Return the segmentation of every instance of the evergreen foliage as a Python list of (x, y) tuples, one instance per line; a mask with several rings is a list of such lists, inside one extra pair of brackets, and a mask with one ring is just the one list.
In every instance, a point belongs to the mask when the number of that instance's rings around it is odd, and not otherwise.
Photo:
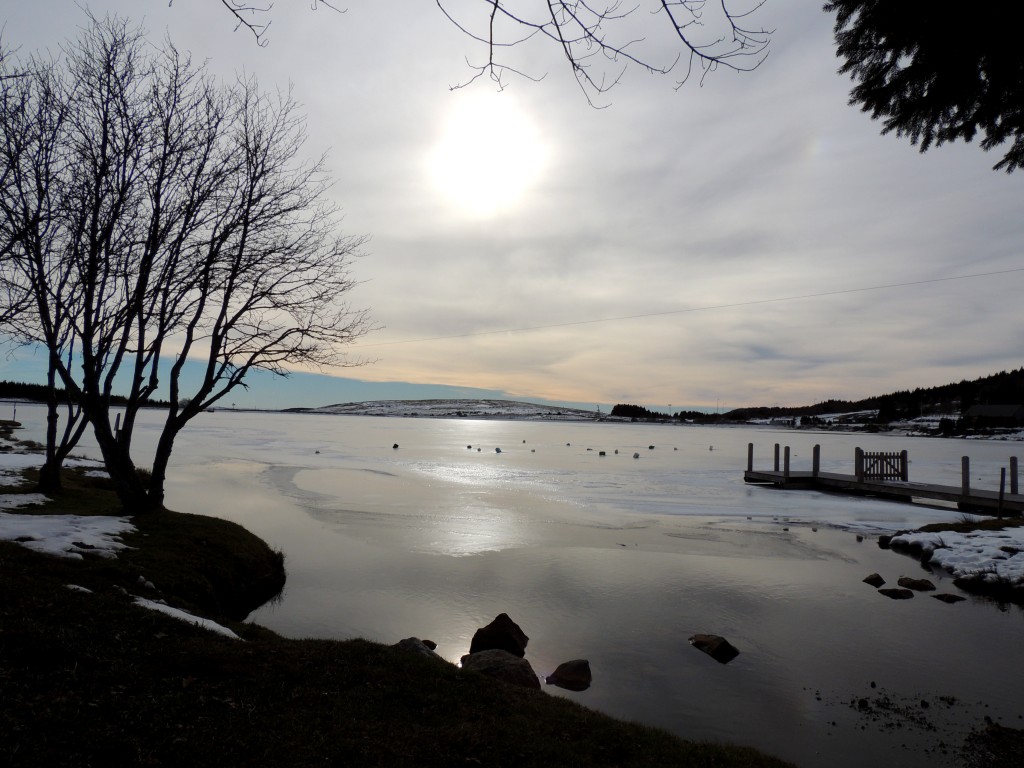
[(1009, 147), (995, 168), (1010, 172), (1024, 165), (1024, 58), (1021, 47), (1005, 36), (996, 34), (1000, 19), (996, 6), (974, 9), (961, 5), (928, 3), (923, 0), (829, 0), (823, 10), (837, 14), (834, 29), (838, 57), (844, 60), (839, 73), (849, 74), (856, 83), (849, 101), (884, 122), (882, 134), (894, 131), (898, 137), (906, 137), (923, 152), (931, 147), (961, 140), (970, 142), (981, 132), (980, 146), (986, 151), (1008, 142)]

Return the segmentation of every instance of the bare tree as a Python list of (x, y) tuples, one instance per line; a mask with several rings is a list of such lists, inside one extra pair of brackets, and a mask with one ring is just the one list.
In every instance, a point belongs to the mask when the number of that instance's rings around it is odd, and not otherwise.
[[(328, 202), (324, 159), (303, 163), (304, 124), (289, 93), (267, 97), (250, 78), (222, 87), (169, 44), (158, 50), (146, 45), (143, 31), (118, 18), (93, 21), (52, 72), (61, 85), (49, 116), (62, 115), (54, 144), (55, 172), (41, 193), (49, 211), (46, 249), (17, 248), (13, 256), (19, 277), (33, 294), (35, 321), (28, 334), (48, 346), (57, 376), (84, 410), (123, 505), (137, 511), (162, 509), (167, 466), (176, 436), (190, 420), (240, 385), (256, 367), (284, 375), (287, 365), (351, 365), (339, 348), (368, 330), (365, 312), (352, 310), (343, 299), (354, 283), (348, 270), (364, 239), (339, 235), (337, 210)], [(170, 400), (148, 482), (139, 478), (132, 455), (132, 437), (139, 410), (151, 402), (161, 385), (168, 387)], [(5, 217), (7, 231), (41, 229), (42, 218), (16, 211)], [(127, 388), (121, 424), (112, 423), (111, 396)], [(185, 372), (190, 365), (202, 368), (197, 388), (185, 392)], [(51, 330), (59, 316), (68, 330), (63, 341)], [(45, 89), (40, 77), (31, 76), (29, 89)], [(18, 157), (31, 169), (35, 161), (24, 153)], [(4, 120), (5, 137), (18, 127)]]
[[(528, 72), (509, 60), (511, 50), (536, 40), (554, 47), (564, 58), (580, 88), (591, 103), (616, 85), (630, 65), (652, 74), (679, 73), (678, 85), (682, 85), (697, 71), (701, 78), (720, 67), (744, 72), (757, 68), (768, 54), (771, 32), (751, 23), (751, 19), (767, 0), (635, 0), (628, 5), (616, 0), (454, 0), (434, 0), (445, 17), (483, 50), (479, 56), (466, 58), (473, 75), (454, 87), (459, 88), (485, 76), (503, 88), (510, 74), (539, 80), (544, 73)], [(242, 0), (220, 0), (238, 22), (236, 28), (247, 28), (261, 46), (266, 43), (273, 2), (251, 3)], [(322, 5), (334, 11), (341, 11), (335, 4), (313, 0), (312, 9)], [(663, 37), (664, 48), (650, 44), (653, 37)]]
[[(577, 83), (590, 102), (616, 85), (631, 64), (651, 74), (679, 73), (677, 85), (682, 85), (697, 71), (703, 77), (720, 67), (741, 71), (756, 69), (768, 54), (770, 31), (746, 25), (746, 20), (767, 0), (637, 0), (632, 6), (613, 0), (598, 5), (587, 0), (549, 0), (530, 2), (523, 0), (481, 0), (474, 4), (476, 16), (468, 11), (456, 14), (452, 0), (434, 0), (447, 18), (486, 51), (481, 61), (466, 60), (475, 74), (464, 85), (484, 75), (504, 88), (506, 73), (534, 77), (503, 60), (503, 53), (536, 37), (557, 47), (570, 68)], [(664, 50), (654, 50), (648, 39), (665, 32)]]
[[(62, 397), (57, 386), (57, 360), (63, 355), (73, 356), (73, 337), (68, 306), (50, 292), (36, 293), (35, 289), (51, 284), (60, 285), (67, 275), (60, 272), (53, 251), (59, 169), (58, 142), (66, 115), (60, 85), (51, 63), (33, 57), (25, 67), (10, 71), (11, 57), (0, 57), (0, 78), (6, 83), (0, 98), (0, 118), (3, 128), (0, 138), (0, 256), (0, 327), (16, 343), (42, 342), (48, 352), (47, 378), (49, 393), (44, 466), (40, 469), (39, 489), (50, 492), (60, 487), (61, 466), (88, 426), (80, 407), (65, 389)], [(65, 415), (63, 432), (58, 429), (61, 409)], [(39, 304), (46, 308), (44, 314), (32, 311)]]

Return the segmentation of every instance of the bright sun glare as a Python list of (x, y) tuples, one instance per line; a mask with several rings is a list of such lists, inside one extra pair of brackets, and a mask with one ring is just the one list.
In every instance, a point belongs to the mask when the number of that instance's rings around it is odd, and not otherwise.
[(547, 151), (536, 126), (508, 93), (461, 92), (454, 95), (455, 103), (445, 119), (438, 142), (433, 146), (428, 159), (428, 171), (435, 188), (462, 213), (474, 217), (490, 217), (515, 206), (541, 176), (546, 160)]

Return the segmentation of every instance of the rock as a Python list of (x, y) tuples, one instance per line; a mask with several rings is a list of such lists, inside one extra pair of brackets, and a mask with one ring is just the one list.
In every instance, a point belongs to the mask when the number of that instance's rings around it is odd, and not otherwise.
[(898, 588), (885, 588), (877, 590), (879, 593), (892, 599), (900, 600), (913, 598), (914, 594), (910, 589)]
[(709, 655), (720, 663), (725, 664), (729, 662), (739, 655), (739, 651), (724, 638), (720, 636), (708, 634), (697, 634), (689, 638), (690, 644)]
[(889, 535), (879, 535), (877, 542), (879, 549), (891, 549), (890, 544), (893, 537)]
[(427, 657), (448, 662), (435, 652), (436, 645), (430, 641), (421, 640), (415, 637), (411, 637), (402, 640), (395, 644), (393, 647)]
[(899, 577), (897, 584), (901, 587), (918, 591), (933, 591), (937, 588), (930, 580), (924, 579), (917, 579), (909, 577)]
[(585, 690), (590, 687), (592, 680), (592, 674), (588, 660), (578, 659), (561, 663), (553, 673), (545, 678), (545, 682), (567, 690), (580, 691)]
[(967, 599), (958, 595), (947, 593), (938, 594), (932, 595), (932, 597), (948, 604), (956, 603)]
[(469, 654), (475, 654), (483, 651), (496, 649), (505, 651), (519, 657), (523, 657), (529, 639), (517, 624), (506, 614), (502, 613), (486, 626), (477, 630), (472, 639)]
[(399, 444), (398, 443), (394, 443), (396, 444), (393, 444), (393, 449), (396, 450), (399, 448)]
[(527, 660), (500, 649), (491, 649), (464, 655), (461, 660), (463, 670), (474, 671), (511, 684), (539, 690), (541, 686), (538, 677)]
[(886, 583), (884, 579), (877, 573), (873, 573), (863, 579), (863, 583), (866, 583), (876, 588), (876, 589), (882, 586)]

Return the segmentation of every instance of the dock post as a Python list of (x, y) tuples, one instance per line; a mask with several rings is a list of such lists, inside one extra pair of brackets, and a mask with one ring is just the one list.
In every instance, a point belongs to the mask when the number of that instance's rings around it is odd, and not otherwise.
[(813, 446), (812, 469), (812, 474), (816, 479), (820, 472), (820, 443)]
[(1006, 475), (1006, 467), (1000, 467), (1000, 482), (998, 498), (997, 515), (998, 520), (1002, 518), (1003, 506), (1005, 493)]
[(753, 457), (754, 447), (753, 443), (748, 443), (747, 462), (747, 471), (752, 473), (753, 469)]
[(1019, 492), (1018, 479), (1018, 458), (1015, 456), (1010, 457), (1010, 493), (1016, 496)]
[(962, 495), (965, 500), (970, 496), (970, 460), (968, 456), (963, 456), (961, 461), (962, 463)]
[(774, 446), (774, 471), (777, 472), (780, 470), (780, 446), (777, 442)]
[(901, 480), (906, 483), (909, 479), (909, 464), (908, 451), (905, 449), (900, 452), (900, 468)]
[(790, 474), (790, 447), (786, 446), (784, 450), (784, 477), (788, 478)]
[(863, 482), (864, 478), (864, 460), (863, 451), (859, 446), (855, 450), (855, 475), (858, 482)]

